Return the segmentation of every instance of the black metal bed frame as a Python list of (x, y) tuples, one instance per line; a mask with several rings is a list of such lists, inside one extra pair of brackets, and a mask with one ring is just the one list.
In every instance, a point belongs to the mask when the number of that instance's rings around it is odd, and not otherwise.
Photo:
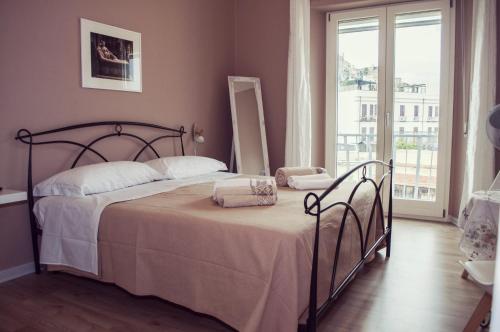
[[(93, 147), (98, 142), (114, 137), (130, 137), (143, 144), (133, 159), (135, 162), (148, 148), (158, 159), (160, 156), (153, 144), (163, 139), (172, 138), (179, 138), (180, 142), (182, 155), (185, 155), (183, 139), (183, 135), (187, 133), (182, 125), (179, 129), (174, 129), (159, 125), (140, 122), (126, 121), (103, 121), (99, 122), (84, 123), (33, 133), (26, 129), (20, 129), (17, 133), (15, 139), (29, 145), (28, 158), (27, 190), (29, 214), (34, 260), (36, 273), (40, 274), (40, 261), (38, 243), (38, 238), (42, 232), (39, 226), (33, 211), (34, 204), (32, 174), (33, 165), (32, 154), (32, 149), (34, 145), (60, 144), (67, 144), (79, 147), (81, 151), (74, 160), (70, 168), (74, 168), (78, 163), (84, 154), (89, 151), (104, 161), (108, 162), (107, 158)], [(112, 132), (98, 137), (90, 142), (86, 144), (70, 140), (59, 140), (61, 139), (35, 141), (35, 138), (52, 134), (85, 128), (102, 127), (112, 127)], [(159, 130), (160, 134), (151, 139), (147, 140), (135, 134), (123, 131), (124, 126), (129, 127), (144, 127)]]
[[(318, 321), (332, 304), (336, 301), (340, 294), (353, 279), (356, 274), (364, 265), (369, 256), (386, 240), (386, 257), (390, 257), (391, 250), (393, 161), (385, 162), (374, 160), (362, 163), (352, 169), (335, 180), (333, 184), (320, 195), (310, 192), (304, 197), (304, 206), (306, 214), (316, 217), (316, 221), (310, 287), (310, 297), (307, 324), (298, 326), (298, 331), (315, 332)], [(68, 144), (82, 148), (70, 167), (75, 167), (85, 153), (89, 151), (104, 161), (109, 160), (93, 147), (97, 143), (103, 140), (114, 137), (131, 137), (143, 144), (133, 159), (135, 162), (147, 148), (157, 157), (161, 157), (152, 144), (164, 139), (169, 138), (180, 138), (182, 155), (185, 155), (183, 139), (183, 135), (187, 133), (182, 125), (178, 130), (159, 125), (140, 122), (124, 121), (105, 121), (79, 124), (33, 133), (26, 129), (20, 129), (17, 133), (15, 139), (29, 145), (28, 160), (27, 185), (29, 216), (36, 273), (40, 274), (40, 262), (38, 244), (38, 238), (42, 233), (33, 211), (34, 204), (32, 174), (33, 165), (32, 150), (34, 145), (61, 144)], [(336, 206), (343, 206), (344, 210), (338, 235), (328, 298), (318, 309), (317, 296), (319, 243), (321, 214)], [(340, 250), (345, 226), (348, 220), (356, 221), (360, 244), (360, 258), (353, 268), (341, 282), (335, 283)], [(365, 183), (371, 183), (375, 188), (375, 197), (371, 209), (367, 230), (367, 234), (363, 234), (363, 228), (359, 217), (351, 204), (355, 194), (360, 186)], [(112, 127), (112, 132), (99, 137), (86, 144), (70, 140), (59, 140), (61, 139), (35, 141), (35, 138), (52, 134), (80, 129), (105, 126)], [(354, 187), (347, 202), (333, 202), (322, 208), (321, 203), (329, 194), (358, 170), (362, 171), (361, 179)], [(147, 140), (135, 134), (123, 131), (123, 126), (132, 127), (144, 127), (159, 130), (161, 134), (151, 139)], [(388, 176), (390, 180), (387, 227), (385, 221), (381, 195), (384, 183)], [(371, 226), (378, 214), (383, 232), (367, 249)], [(379, 166), (386, 170), (378, 183), (374, 180), (366, 176), (367, 166)], [(349, 219), (349, 212), (354, 217)]]
[[(353, 279), (356, 274), (364, 265), (369, 256), (386, 240), (386, 258), (390, 257), (391, 251), (391, 242), (393, 203), (392, 190), (393, 182), (393, 163), (392, 159), (387, 163), (376, 160), (361, 163), (335, 180), (333, 184), (319, 196), (312, 192), (308, 193), (304, 199), (305, 213), (316, 217), (315, 237), (314, 241), (312, 267), (310, 286), (310, 298), (306, 325), (299, 325), (298, 331), (315, 332), (317, 327), (318, 320), (324, 315), (329, 307), (336, 301), (340, 294)], [(318, 307), (317, 298), (319, 245), (321, 214), (336, 206), (343, 206), (344, 210), (337, 240), (330, 285), (329, 295), (326, 301)], [(343, 280), (336, 284), (336, 275), (344, 229), (348, 219), (349, 211), (356, 223), (360, 244), (360, 259)], [(351, 204), (355, 194), (363, 183), (371, 183), (376, 191), (368, 222), (366, 233), (363, 237), (363, 228), (359, 217)], [(331, 192), (352, 175), (359, 170), (363, 171), (361, 179), (354, 187), (347, 202), (333, 202), (322, 208), (321, 203)], [(376, 211), (377, 207), (383, 233), (367, 249), (371, 227), (377, 215)], [(385, 220), (381, 197), (384, 181), (388, 176), (390, 182), (389, 191), (387, 228), (385, 224)], [(388, 170), (382, 174), (379, 183), (366, 176), (367, 166), (376, 165)]]

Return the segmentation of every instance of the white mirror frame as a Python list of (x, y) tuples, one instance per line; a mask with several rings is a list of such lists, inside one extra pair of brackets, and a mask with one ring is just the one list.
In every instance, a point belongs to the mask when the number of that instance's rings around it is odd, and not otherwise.
[(265, 175), (270, 177), (270, 172), (268, 152), (264, 116), (262, 98), (260, 79), (253, 77), (228, 76), (228, 81), (230, 100), (233, 130), (233, 141), (236, 159), (237, 168), (237, 172), (242, 174), (242, 161), (240, 147), (239, 134), (236, 108), (235, 95), (236, 91), (235, 87), (235, 83), (241, 82), (252, 83), (254, 88), (257, 101), (260, 129)]

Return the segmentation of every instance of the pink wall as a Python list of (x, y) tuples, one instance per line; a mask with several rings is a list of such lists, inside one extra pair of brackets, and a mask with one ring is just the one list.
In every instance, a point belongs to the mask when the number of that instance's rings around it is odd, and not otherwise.
[(326, 77), (325, 69), (326, 61), (326, 17), (323, 11), (316, 10), (311, 10), (311, 21), (310, 42), (311, 46), (310, 53), (311, 63), (310, 67), (311, 87), (311, 92), (312, 134), (312, 165), (324, 166), (325, 162), (325, 107), (326, 97), (325, 93)]
[[(199, 153), (228, 161), (230, 148), (231, 127), (227, 83), (227, 76), (234, 72), (234, 0), (150, 0), (146, 1), (124, 0), (87, 0), (77, 1), (55, 0), (48, 1), (2, 0), (0, 4), (0, 32), (2, 73), (0, 80), (0, 185), (12, 188), (25, 188), (27, 151), (26, 146), (13, 140), (17, 130), (24, 127), (34, 131), (47, 129), (72, 123), (116, 119), (144, 121), (177, 127), (183, 124), (188, 130), (195, 120), (204, 130), (207, 143), (199, 147)], [(80, 88), (80, 16), (142, 33), (143, 93), (121, 92)], [(26, 209), (25, 204), (0, 208), (0, 270), (32, 261)], [(35, 156), (37, 180), (69, 164), (68, 155), (54, 154), (55, 149), (41, 147)], [(187, 152), (192, 153), (191, 141), (187, 135)], [(56, 169), (48, 164), (59, 165)]]
[(289, 0), (241, 0), (236, 2), (235, 19), (236, 23), (235, 32), (236, 48), (235, 57), (235, 73), (240, 76), (253, 76), (260, 77), (262, 86), (263, 103), (266, 125), (271, 173), (274, 174), (275, 169), (282, 166), (284, 162), (286, 111), (287, 69), (288, 47), (289, 17)]

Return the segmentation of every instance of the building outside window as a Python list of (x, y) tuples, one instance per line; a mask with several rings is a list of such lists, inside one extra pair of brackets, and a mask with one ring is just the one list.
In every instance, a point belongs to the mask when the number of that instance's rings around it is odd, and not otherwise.
[(403, 185), (399, 184), (395, 184), (394, 187), (394, 193), (395, 197), (399, 198), (403, 197), (404, 187)]
[[(394, 117), (393, 130), (395, 149), (395, 157), (400, 163), (396, 171), (399, 177), (394, 184), (400, 185), (401, 198), (432, 197), (435, 193), (432, 184), (435, 180), (437, 137), (437, 116), (439, 101), (435, 96), (426, 93), (425, 86), (416, 88), (407, 82), (399, 81), (396, 88), (399, 95), (394, 101)], [(343, 135), (339, 135), (338, 143), (339, 173), (345, 172), (360, 160), (375, 158), (369, 154), (377, 150), (375, 146), (377, 131), (376, 122), (378, 109), (377, 100), (377, 89), (362, 89), (367, 85), (359, 86), (359, 76), (364, 83), (374, 81), (377, 74), (377, 67), (357, 68), (344, 61), (343, 65), (345, 76), (339, 89), (344, 96), (338, 100), (338, 109), (343, 110), (338, 115)], [(405, 188), (415, 182), (416, 172), (415, 166), (418, 162), (422, 165), (419, 175), (423, 177), (416, 188), (414, 183), (409, 189)], [(417, 192), (419, 187), (426, 187), (428, 191)]]
[(362, 138), (361, 136), (361, 141), (365, 141), (366, 139), (366, 135), (367, 131), (366, 127), (362, 127), (361, 130)]
[(362, 104), (361, 117), (362, 119), (366, 119), (367, 117), (367, 104)]
[(429, 189), (426, 187), (419, 187), (418, 190), (418, 199), (429, 199)]
[(404, 196), (409, 197), (414, 197), (415, 189), (415, 188), (416, 187), (412, 186), (407, 185), (405, 189), (405, 193), (406, 195)]

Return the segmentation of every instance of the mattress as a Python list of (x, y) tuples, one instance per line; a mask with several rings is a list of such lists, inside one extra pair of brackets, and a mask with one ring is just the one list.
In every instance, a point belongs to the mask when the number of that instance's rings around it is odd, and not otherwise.
[[(296, 331), (298, 322), (305, 319), (309, 298), (309, 288), (314, 236), (315, 218), (304, 213), (303, 201), (307, 192), (281, 188), (278, 192), (278, 202), (275, 206), (223, 209), (212, 201), (213, 182), (188, 186), (143, 198), (112, 204), (106, 207), (100, 217), (98, 236), (99, 276), (60, 266), (50, 266), (49, 270), (61, 270), (115, 284), (136, 295), (153, 295), (181, 305), (198, 312), (214, 316), (240, 331), (272, 331), (283, 332)], [(319, 275), (319, 302), (324, 301), (328, 295), (331, 273), (343, 207), (335, 207), (322, 215), (320, 236)], [(336, 286), (360, 259), (359, 235), (350, 217), (343, 236)], [(375, 193), (371, 185), (362, 185), (352, 204), (360, 217), (365, 234)], [(346, 201), (354, 185), (346, 183), (328, 196), (327, 202)], [(382, 230), (379, 222), (374, 222), (370, 231), (370, 244)]]

